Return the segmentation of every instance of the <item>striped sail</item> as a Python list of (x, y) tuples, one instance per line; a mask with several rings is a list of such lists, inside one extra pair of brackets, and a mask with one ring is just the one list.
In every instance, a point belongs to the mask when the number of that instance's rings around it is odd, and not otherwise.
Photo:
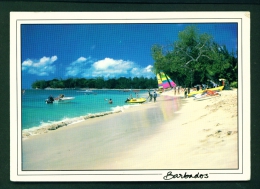
[(160, 73), (161, 77), (162, 83), (164, 89), (170, 88), (170, 86), (166, 76), (163, 72)]
[(158, 86), (159, 89), (162, 89), (163, 88), (162, 81), (159, 74), (157, 74)]
[(158, 84), (159, 88), (163, 88), (166, 89), (176, 87), (176, 85), (170, 78), (170, 77), (165, 74), (166, 73), (160, 72), (161, 73), (157, 74)]
[(168, 75), (165, 74), (169, 82), (170, 86), (174, 88), (175, 86), (176, 88), (176, 85), (171, 79)]

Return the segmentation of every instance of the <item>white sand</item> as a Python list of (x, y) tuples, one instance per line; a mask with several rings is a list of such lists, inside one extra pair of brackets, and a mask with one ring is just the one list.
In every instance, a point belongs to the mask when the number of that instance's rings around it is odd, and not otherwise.
[[(114, 114), (83, 122), (56, 130), (42, 135), (31, 137), (23, 142), (23, 168), (26, 170), (96, 170), (119, 169), (224, 169), (238, 168), (237, 118), (237, 90), (230, 91), (221, 91), (222, 96), (202, 101), (196, 101), (191, 98), (182, 100), (182, 108), (174, 114), (174, 118), (171, 122), (166, 115), (162, 121), (160, 127), (150, 127), (150, 121), (157, 123), (160, 120), (158, 106), (160, 106), (160, 111), (166, 108), (162, 103), (171, 103), (171, 101), (160, 102), (160, 96), (157, 103), (149, 103), (134, 109), (130, 109), (122, 113)], [(163, 94), (172, 96), (174, 93), (171, 91)], [(96, 131), (91, 132), (95, 126)], [(116, 126), (117, 130), (113, 130)]]
[[(231, 91), (223, 91), (222, 96), (202, 101), (196, 101), (192, 98), (184, 99), (185, 103), (184, 107), (178, 112), (180, 115), (170, 123), (166, 124), (160, 133), (146, 141), (141, 145), (127, 154), (121, 157), (119, 162), (107, 165), (108, 168), (118, 168), (123, 167), (136, 168), (140, 168), (144, 167), (150, 169), (227, 169), (238, 168), (238, 161), (237, 120), (237, 90)], [(173, 92), (168, 92), (167, 95), (173, 95)]]

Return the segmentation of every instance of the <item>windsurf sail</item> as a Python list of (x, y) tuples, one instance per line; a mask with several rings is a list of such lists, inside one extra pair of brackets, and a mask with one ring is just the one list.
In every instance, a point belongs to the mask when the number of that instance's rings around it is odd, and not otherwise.
[(171, 78), (164, 73), (162, 72), (161, 72), (157, 74), (158, 85), (159, 89), (166, 89), (176, 87), (176, 85), (171, 79)]

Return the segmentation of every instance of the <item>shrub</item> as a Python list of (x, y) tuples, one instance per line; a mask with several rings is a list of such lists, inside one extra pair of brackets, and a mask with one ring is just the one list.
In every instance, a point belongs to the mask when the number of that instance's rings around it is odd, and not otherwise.
[(232, 82), (230, 85), (230, 87), (237, 88), (238, 88), (238, 82), (234, 81), (236, 82)]

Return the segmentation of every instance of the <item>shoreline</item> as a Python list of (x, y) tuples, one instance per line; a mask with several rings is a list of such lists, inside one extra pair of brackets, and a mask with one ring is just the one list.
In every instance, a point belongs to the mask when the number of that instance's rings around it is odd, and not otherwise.
[[(117, 106), (113, 108), (109, 111), (92, 113), (87, 113), (89, 114), (79, 116), (56, 121), (52, 121), (48, 123), (46, 122), (42, 124), (35, 126), (29, 127), (31, 128), (22, 129), (22, 140), (27, 139), (33, 136), (44, 134), (45, 134), (52, 131), (75, 124), (86, 121), (86, 120), (100, 117), (109, 115), (111, 114), (123, 112), (130, 108), (135, 108), (140, 105), (147, 104), (147, 101), (142, 104), (127, 104), (127, 103), (121, 106)], [(106, 89), (89, 89), (92, 90), (108, 90)], [(107, 89), (110, 90), (122, 90), (120, 89)], [(137, 89), (140, 90), (147, 90), (145, 89)], [(136, 89), (131, 89), (134, 90), (138, 90)], [(131, 91), (127, 91), (127, 93), (129, 92)]]
[[(24, 169), (35, 170), (81, 170), (142, 169), (220, 169), (225, 168), (234, 169), (238, 168), (237, 113), (237, 90), (230, 91), (222, 91), (221, 96), (202, 101), (196, 101), (191, 98), (183, 98), (182, 95), (174, 95), (174, 91), (168, 91), (161, 94), (162, 96), (178, 96), (181, 100), (181, 108), (174, 111), (174, 120), (170, 116), (168, 121), (164, 121), (169, 118), (163, 114), (165, 120), (161, 120), (162, 116), (156, 117), (158, 114), (158, 106), (162, 106), (161, 109), (164, 113), (168, 106), (163, 106), (162, 102), (154, 103), (150, 103), (129, 109), (119, 114), (112, 114), (109, 116), (103, 116), (96, 119), (90, 119), (91, 123), (82, 122), (50, 132), (46, 134), (31, 137), (23, 141), (23, 161)], [(136, 122), (129, 125), (128, 121), (132, 116), (136, 117)], [(107, 126), (103, 126), (101, 123), (118, 126), (116, 130)], [(97, 135), (90, 131), (92, 124), (96, 129)], [(158, 121), (158, 125), (153, 127), (149, 124), (156, 122), (154, 121)], [(135, 134), (136, 127), (140, 127), (140, 125), (144, 127), (138, 129)], [(165, 100), (165, 104), (172, 102)], [(95, 142), (95, 149), (91, 144)], [(98, 138), (104, 134), (104, 138)], [(40, 154), (42, 157), (37, 159)]]
[(26, 129), (22, 129), (22, 139), (26, 139), (30, 137), (38, 135), (45, 134), (52, 131), (59, 129), (63, 127), (71, 126), (71, 125), (86, 121), (86, 120), (108, 115), (116, 113), (119, 113), (123, 111), (123, 107), (122, 107), (118, 109), (120, 110), (109, 111), (97, 113), (89, 114), (82, 116), (72, 118), (68, 118), (68, 120), (54, 121), (53, 122), (49, 124), (45, 123), (44, 125), (37, 126), (30, 128)]

